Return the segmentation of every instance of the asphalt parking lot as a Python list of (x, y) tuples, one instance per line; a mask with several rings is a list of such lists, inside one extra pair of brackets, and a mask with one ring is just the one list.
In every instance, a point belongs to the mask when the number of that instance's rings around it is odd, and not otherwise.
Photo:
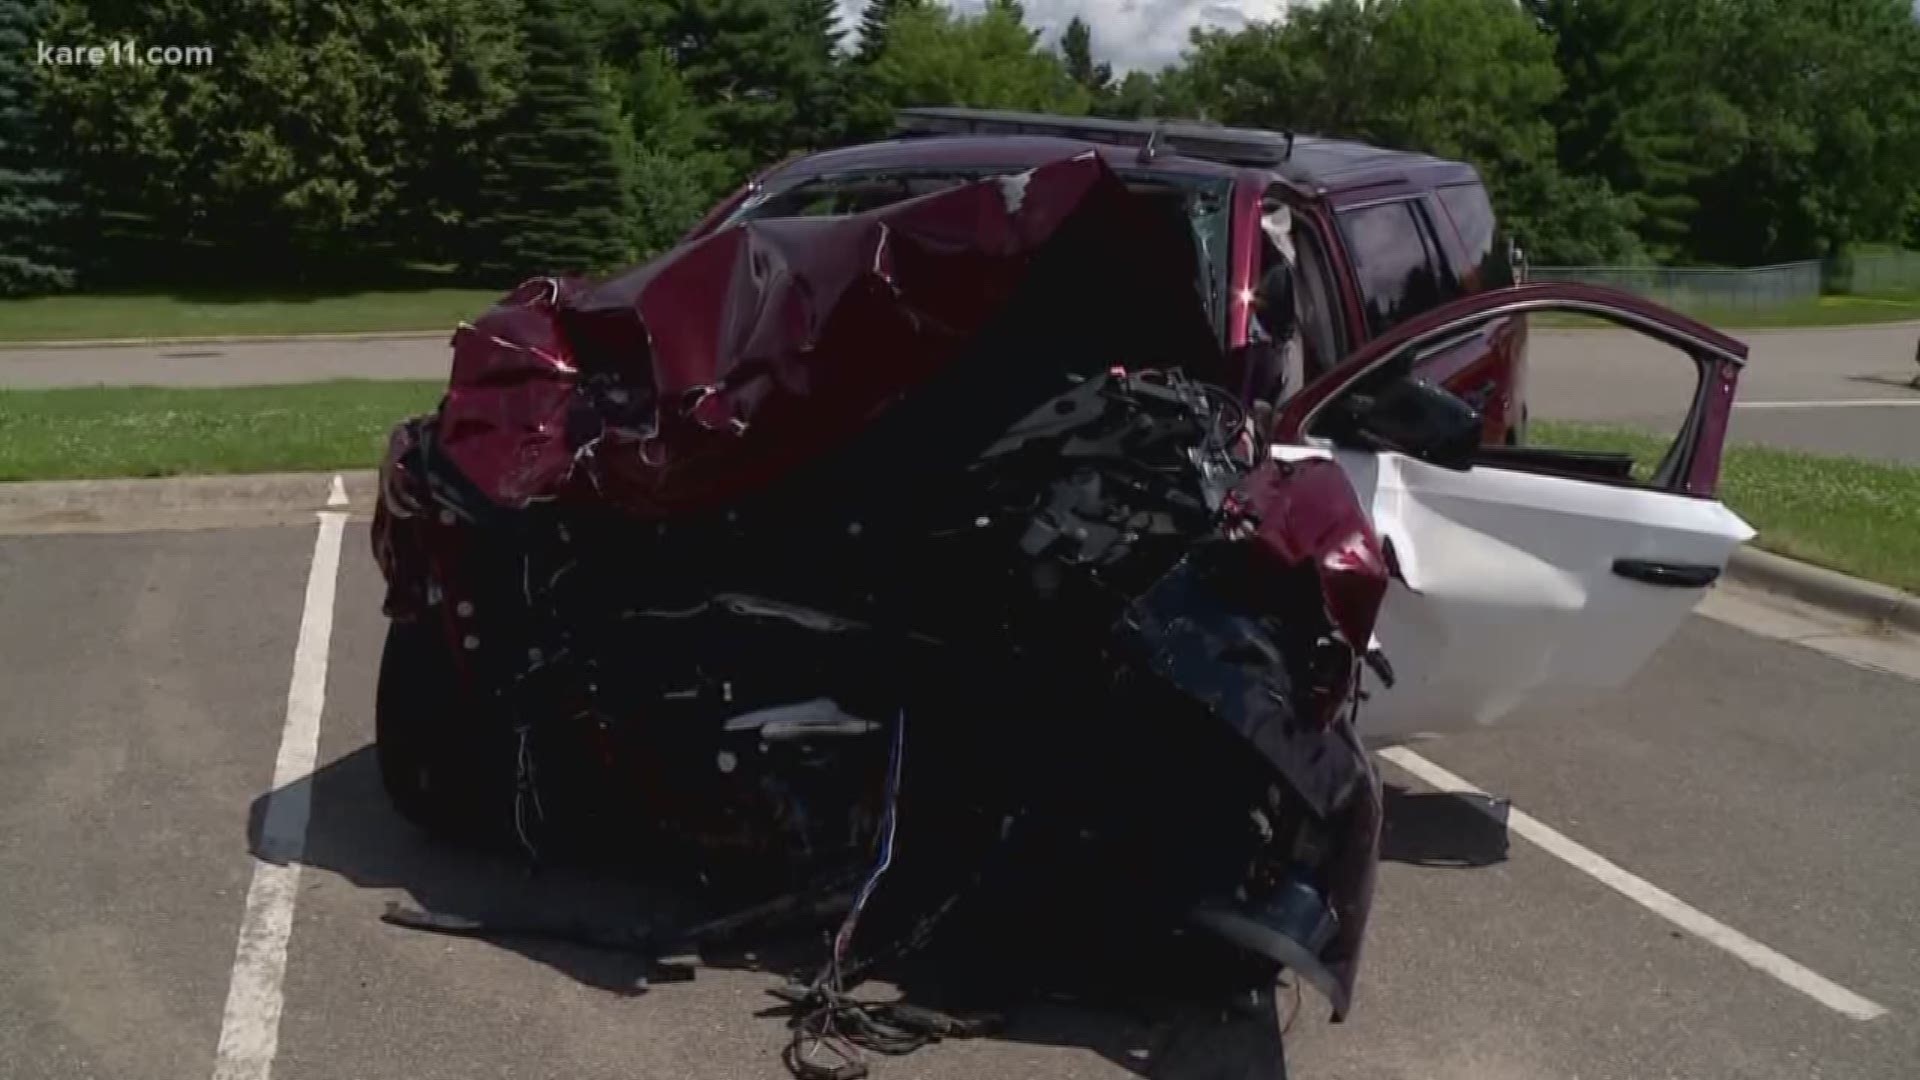
[[(516, 861), (432, 847), (392, 816), (378, 788), (369, 743), (380, 621), (378, 578), (360, 522), (346, 524), (333, 595), (315, 589), (316, 526), (0, 538), (0, 908), (0, 1074), (21, 1080), (263, 1078), (780, 1077), (781, 1021), (758, 1017), (773, 978), (747, 970), (701, 970), (695, 982), (629, 993), (636, 972), (621, 958), (550, 944), (506, 946), (401, 931), (377, 921), (385, 900), (408, 897), (430, 906), (552, 904), (587, 913), (633, 913), (648, 902), (636, 886), (574, 874), (527, 875)], [(1480, 816), (1391, 764), (1385, 865), (1354, 1018), (1334, 1027), (1310, 994), (1285, 1037), (1294, 1078), (1909, 1077), (1920, 1045), (1920, 684), (1698, 617), (1634, 684), (1608, 698), (1537, 711), (1520, 726), (1419, 746), (1419, 755), (1515, 803), (1547, 826), (1878, 1010), (1867, 1021), (1688, 930), (1546, 849), (1517, 837), (1504, 858)], [(1262, 1037), (1060, 1009), (1021, 1016), (1005, 1038), (942, 1045), (876, 1065), (876, 1077), (1269, 1077), (1276, 1069)], [(252, 909), (265, 880), (292, 901), (281, 967), (274, 964), (274, 918)], [(311, 708), (319, 728), (311, 767), (282, 744), (290, 716)], [(274, 842), (273, 800), (310, 811), (295, 848)], [(1216, 1069), (1183, 1066), (1182, 1040), (1210, 1042)]]

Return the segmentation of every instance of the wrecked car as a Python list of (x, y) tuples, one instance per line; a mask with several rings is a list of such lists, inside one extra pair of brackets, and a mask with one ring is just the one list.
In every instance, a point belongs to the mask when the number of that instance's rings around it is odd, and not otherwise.
[[(590, 847), (745, 898), (811, 889), (845, 898), (819, 974), (793, 992), (824, 1039), (852, 981), (888, 957), (937, 958), (947, 987), (1029, 987), (1095, 957), (1176, 956), (1198, 974), (1181, 985), (1230, 992), (1272, 985), (1283, 970), (1325, 995), (1337, 1019), (1351, 1007), (1378, 857), (1381, 799), (1367, 744), (1494, 721), (1539, 691), (1622, 681), (1676, 628), (1750, 530), (1713, 497), (1743, 345), (1627, 294), (1549, 283), (1483, 291), (1401, 322), (1258, 413), (1207, 302), (1194, 232), (1088, 151), (1014, 173), (985, 176), (855, 213), (743, 219), (607, 280), (530, 280), (454, 335), (450, 384), (437, 410), (393, 432), (371, 536), (391, 621), (375, 709), (381, 775), (397, 809), (431, 831), (508, 839), (540, 858)], [(1606, 318), (1675, 346), (1700, 376), (1681, 439), (1650, 477), (1609, 455), (1487, 443), (1482, 413), (1421, 373), (1425, 360), (1494, 324), (1546, 309)]]

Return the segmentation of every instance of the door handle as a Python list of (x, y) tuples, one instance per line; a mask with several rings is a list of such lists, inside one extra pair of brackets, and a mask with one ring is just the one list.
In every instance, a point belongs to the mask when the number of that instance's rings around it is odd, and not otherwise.
[(1713, 565), (1673, 563), (1639, 559), (1622, 558), (1615, 561), (1612, 566), (1614, 574), (1653, 585), (1676, 588), (1703, 588), (1715, 582), (1722, 572), (1721, 568)]

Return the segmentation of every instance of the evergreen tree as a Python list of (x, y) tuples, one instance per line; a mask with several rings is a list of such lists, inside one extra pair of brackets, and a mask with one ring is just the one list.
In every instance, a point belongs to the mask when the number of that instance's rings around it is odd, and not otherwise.
[(796, 107), (795, 125), (789, 131), (788, 145), (793, 149), (820, 149), (837, 143), (846, 129), (850, 90), (838, 52), (841, 37), (835, 0), (793, 0), (786, 11), (790, 21), (792, 54), (786, 89)]
[[(819, 4), (796, 4), (790, 0), (673, 0), (661, 38), (688, 88), (702, 104), (717, 147), (727, 154), (736, 177), (755, 171), (797, 149), (823, 142), (826, 133), (844, 121), (836, 96), (831, 18)], [(812, 23), (804, 32), (799, 19)]]
[(34, 2), (0, 3), (0, 295), (21, 295), (70, 288), (74, 282), (70, 259), (56, 238), (71, 210), (61, 197), (61, 174), (46, 167), (44, 138), (30, 60), (45, 8)]
[(1070, 19), (1061, 36), (1061, 51), (1068, 74), (1086, 89), (1099, 102), (1112, 91), (1112, 68), (1108, 63), (1096, 63), (1092, 56), (1090, 27), (1077, 15)]
[(902, 10), (924, 6), (928, 0), (869, 0), (863, 10), (857, 39), (856, 60), (862, 64), (868, 64), (877, 59), (885, 45), (887, 33), (895, 15)]
[(1555, 37), (1556, 61), (1567, 86), (1547, 114), (1555, 126), (1560, 166), (1569, 174), (1596, 177), (1627, 196), (1634, 205), (1640, 232), (1655, 259), (1677, 259), (1698, 206), (1689, 189), (1726, 155), (1714, 144), (1730, 105), (1702, 81), (1693, 48), (1699, 0), (1529, 0), (1535, 15)]
[(61, 134), (61, 159), (75, 182), (76, 199), (90, 219), (84, 265), (90, 282), (136, 282), (238, 274), (254, 288), (269, 274), (280, 284), (325, 278), (361, 283), (404, 260), (446, 262), (469, 238), (476, 184), (472, 169), (490, 148), (485, 140), (524, 85), (518, 0), (361, 0), (290, 5), (286, 0), (142, 0), (138, 4), (56, 0), (44, 37), (50, 41), (204, 46), (212, 59), (180, 65), (54, 66), (38, 68), (47, 124)]
[(572, 0), (526, 0), (522, 22), (527, 68), (525, 84), (499, 135), (488, 145), (490, 164), (483, 181), (483, 209), (475, 230), (472, 269), (502, 287), (538, 274), (606, 271), (633, 258), (632, 157), (609, 76), (598, 66), (588, 22)]

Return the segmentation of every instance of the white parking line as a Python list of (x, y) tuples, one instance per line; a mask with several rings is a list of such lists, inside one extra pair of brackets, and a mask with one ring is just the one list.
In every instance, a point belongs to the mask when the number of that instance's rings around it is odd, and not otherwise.
[[(1548, 852), (1619, 892), (1673, 923), (1837, 1012), (1854, 1020), (1867, 1021), (1885, 1015), (1887, 1009), (1829, 980), (1780, 953), (1709, 916), (1519, 810), (1510, 809), (1508, 828)], [(1380, 756), (1440, 791), (1484, 795), (1483, 790), (1403, 746), (1380, 751)]]
[(1793, 401), (1759, 401), (1735, 402), (1732, 408), (1763, 410), (1898, 407), (1920, 407), (1920, 397), (1907, 398), (1891, 398)]
[[(329, 648), (342, 536), (347, 513), (343, 508), (319, 511), (318, 527), (294, 656), (283, 733), (258, 841), (254, 869), (246, 900), (213, 1071), (214, 1080), (267, 1080), (272, 1071), (283, 1004), (283, 979), (311, 804), (309, 778), (315, 765), (320, 721), (324, 704)], [(342, 508), (348, 503), (340, 478), (336, 476), (326, 505)]]

